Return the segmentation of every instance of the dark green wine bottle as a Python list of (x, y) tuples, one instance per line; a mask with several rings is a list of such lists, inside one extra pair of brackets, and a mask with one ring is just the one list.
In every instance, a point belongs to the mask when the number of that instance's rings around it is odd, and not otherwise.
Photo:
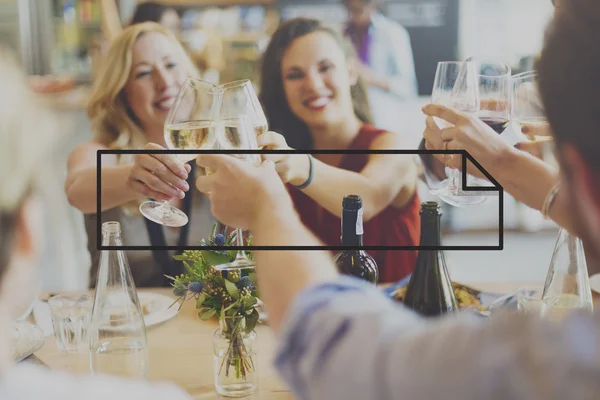
[[(443, 252), (439, 250), (428, 250), (420, 249), (414, 271), (409, 282), (404, 299), (404, 304), (424, 316), (438, 316), (445, 313), (458, 311), (457, 303), (451, 281), (449, 277)], [(439, 204), (435, 202), (424, 202), (420, 211), (421, 227), (420, 246), (441, 246), (441, 239), (440, 220), (442, 215)]]
[[(378, 268), (374, 259), (363, 250), (343, 250), (335, 256), (334, 261), (338, 269), (341, 274), (350, 275), (376, 284), (378, 281)], [(349, 195), (344, 197), (343, 201), (342, 224), (342, 233), (341, 240), (343, 246), (352, 246), (357, 247), (363, 245), (363, 214), (362, 197), (355, 195)]]

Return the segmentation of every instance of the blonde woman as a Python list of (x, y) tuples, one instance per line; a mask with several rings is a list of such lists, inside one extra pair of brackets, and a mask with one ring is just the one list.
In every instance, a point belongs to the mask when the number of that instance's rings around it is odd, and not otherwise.
[[(125, 149), (166, 148), (163, 130), (165, 119), (179, 89), (186, 78), (199, 76), (197, 71), (172, 33), (157, 23), (148, 22), (127, 27), (112, 42), (98, 74), (88, 108), (94, 134), (93, 139), (78, 146), (71, 153), (68, 160), (68, 173), (65, 188), (70, 203), (84, 213), (89, 250), (92, 257), (91, 286), (95, 285), (99, 256), (96, 246), (98, 231), (96, 220), (96, 151), (103, 149)], [(132, 246), (185, 245), (198, 243), (200, 239), (207, 236), (214, 220), (211, 215), (208, 199), (192, 191), (185, 195), (193, 181), (193, 169), (170, 155), (147, 155), (127, 156), (105, 155), (102, 159), (102, 194), (101, 201), (102, 221), (121, 221), (124, 244)], [(180, 274), (181, 264), (174, 262), (166, 251), (136, 251), (127, 253), (135, 282), (139, 286), (160, 286), (167, 283), (164, 275)], [(139, 193), (160, 200), (170, 200), (173, 205), (182, 210), (190, 217), (190, 222), (181, 229), (164, 228), (145, 219), (137, 209), (142, 197)]]
[(154, 384), (134, 382), (112, 377), (75, 376), (23, 363), (14, 366), (11, 356), (12, 326), (22, 304), (31, 303), (38, 293), (32, 282), (38, 279), (38, 264), (42, 262), (44, 206), (39, 196), (43, 185), (41, 172), (48, 164), (52, 137), (55, 133), (55, 121), (46, 109), (41, 108), (33, 94), (28, 89), (24, 75), (18, 67), (13, 56), (0, 46), (0, 87), (5, 95), (0, 98), (0, 160), (3, 164), (0, 173), (0, 398), (4, 400), (31, 399), (61, 400), (110, 398), (115, 400), (139, 398), (148, 399), (190, 399), (183, 391), (171, 384)]

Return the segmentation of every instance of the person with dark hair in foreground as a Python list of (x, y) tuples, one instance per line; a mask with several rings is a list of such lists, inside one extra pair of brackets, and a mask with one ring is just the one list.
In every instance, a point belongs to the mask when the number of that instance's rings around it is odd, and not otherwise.
[[(561, 399), (597, 399), (600, 393), (600, 315), (573, 313), (560, 322), (544, 321), (530, 315), (502, 313), (486, 321), (466, 313), (435, 319), (424, 319), (391, 300), (374, 286), (352, 278), (338, 276), (330, 257), (324, 251), (255, 251), (258, 280), (269, 315), (269, 323), (278, 334), (279, 345), (275, 360), (277, 369), (300, 399)], [(583, 236), (598, 251), (600, 247), (600, 166), (596, 154), (600, 153), (600, 141), (594, 131), (600, 124), (597, 95), (600, 91), (597, 68), (600, 62), (600, 47), (595, 39), (600, 35), (600, 10), (596, 0), (570, 0), (563, 3), (547, 36), (539, 68), (542, 97), (557, 142), (562, 186), (571, 206), (568, 210)], [(319, 241), (302, 224), (272, 163), (268, 161), (258, 168), (249, 168), (242, 162), (226, 155), (200, 155), (197, 160), (199, 166), (212, 168), (214, 174), (196, 179), (197, 189), (210, 194), (213, 212), (222, 223), (252, 230), (255, 246), (320, 245)], [(460, 124), (467, 123), (466, 116), (445, 109), (440, 116)]]

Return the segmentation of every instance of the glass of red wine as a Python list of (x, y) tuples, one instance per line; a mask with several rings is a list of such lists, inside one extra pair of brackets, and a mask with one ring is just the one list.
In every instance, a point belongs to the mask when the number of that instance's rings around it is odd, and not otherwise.
[(489, 126), (498, 134), (502, 134), (508, 126), (511, 114), (511, 68), (505, 62), (473, 59), (478, 72), (480, 108), (477, 114), (478, 118)]

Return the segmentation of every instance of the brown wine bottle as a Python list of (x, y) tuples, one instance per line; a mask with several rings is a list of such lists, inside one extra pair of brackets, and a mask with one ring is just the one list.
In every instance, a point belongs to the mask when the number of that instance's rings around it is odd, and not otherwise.
[[(335, 256), (334, 261), (338, 269), (341, 274), (350, 275), (368, 281), (375, 284), (378, 282), (378, 268), (374, 259), (363, 250), (343, 250)], [(349, 246), (358, 247), (363, 245), (363, 214), (362, 197), (355, 195), (349, 195), (344, 197), (343, 201), (342, 226), (342, 233), (341, 240), (343, 246)]]
[[(451, 281), (449, 277), (443, 252), (440, 250), (420, 249), (414, 271), (409, 282), (403, 303), (408, 307), (425, 316), (438, 316), (445, 313), (458, 311), (457, 303)], [(424, 202), (420, 211), (421, 227), (420, 246), (441, 246), (441, 239), (440, 220), (442, 215), (439, 204), (435, 202)]]

